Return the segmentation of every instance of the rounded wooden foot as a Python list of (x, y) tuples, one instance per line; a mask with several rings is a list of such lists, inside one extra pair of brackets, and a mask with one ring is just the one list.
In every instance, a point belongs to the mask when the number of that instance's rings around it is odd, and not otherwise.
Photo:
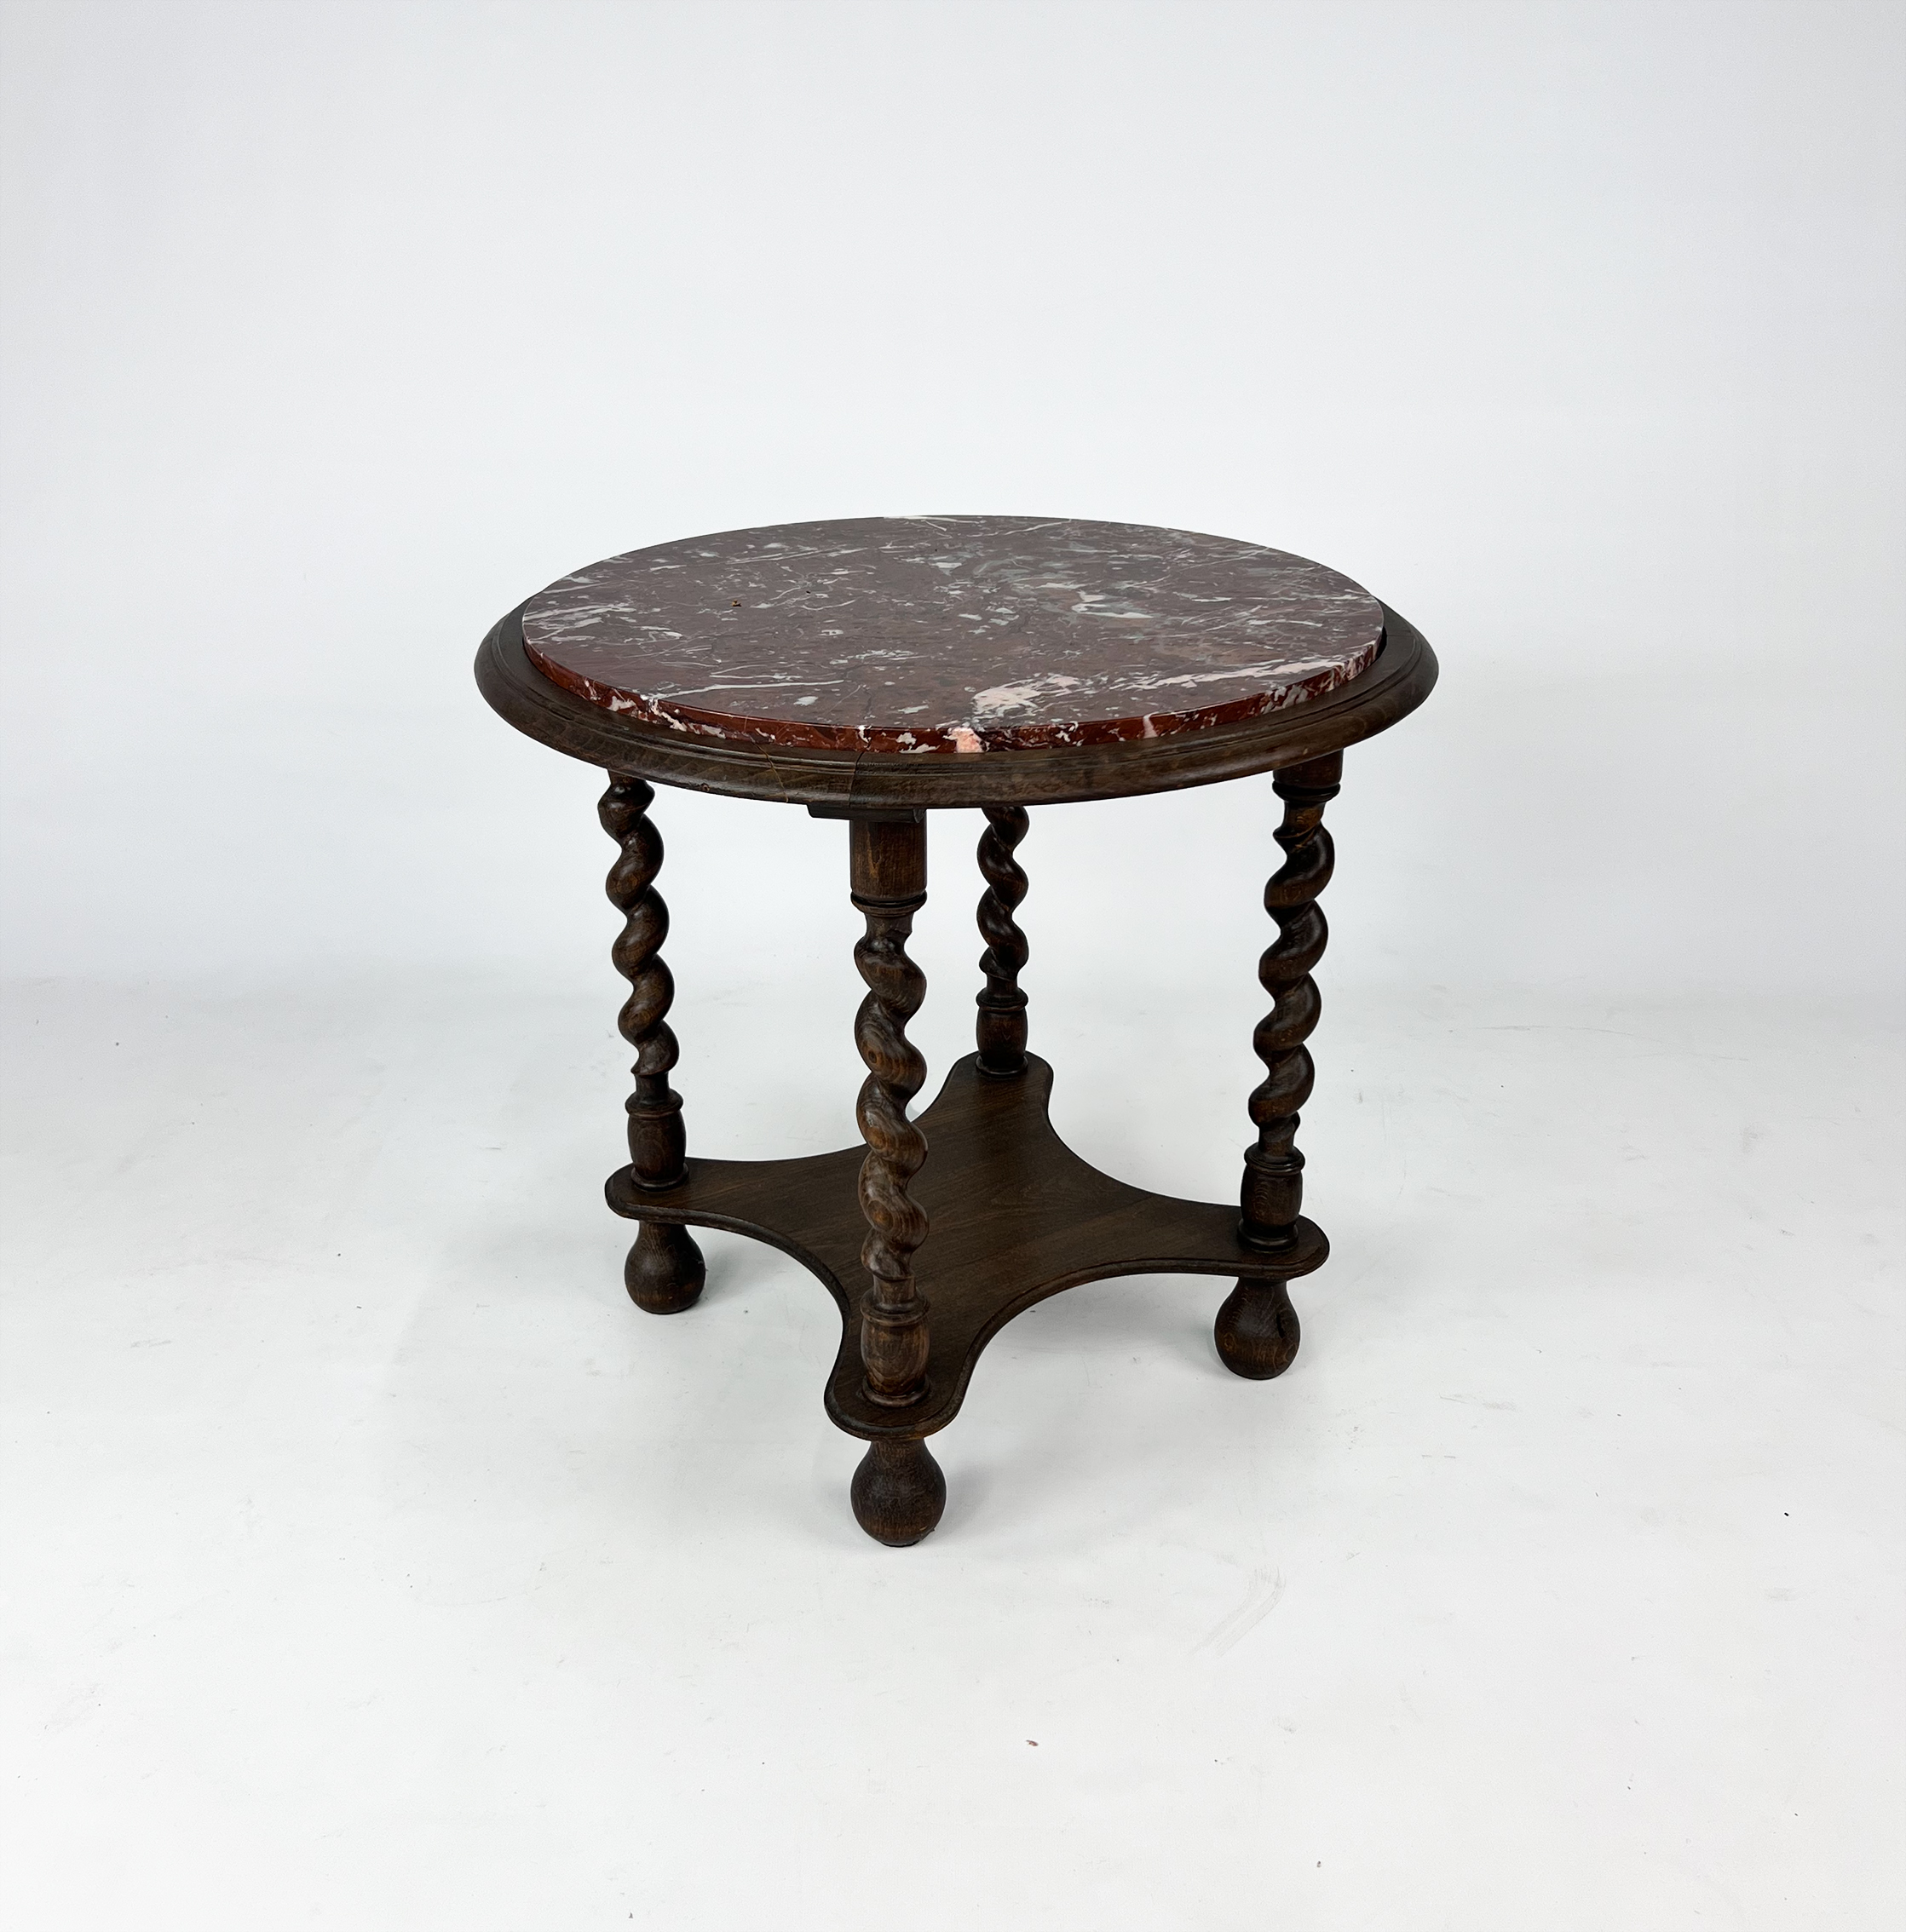
[(920, 1541), (936, 1527), (944, 1509), (947, 1487), (943, 1473), (921, 1440), (873, 1440), (854, 1475), (851, 1489), (852, 1507), (858, 1523), (869, 1535), (890, 1547), (903, 1547)]
[(1219, 1357), (1232, 1372), (1249, 1379), (1271, 1379), (1288, 1369), (1298, 1351), (1300, 1324), (1283, 1281), (1240, 1282), (1219, 1309), (1213, 1332)]
[(683, 1227), (645, 1222), (639, 1224), (637, 1238), (629, 1251), (625, 1266), (625, 1285), (632, 1301), (644, 1311), (659, 1314), (681, 1312), (693, 1306), (701, 1294), (705, 1277), (705, 1262), (698, 1245)]

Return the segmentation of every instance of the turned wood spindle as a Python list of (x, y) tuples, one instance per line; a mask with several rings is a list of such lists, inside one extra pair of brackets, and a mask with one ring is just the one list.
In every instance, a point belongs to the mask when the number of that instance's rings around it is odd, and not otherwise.
[(1294, 1144), (1302, 1107), (1313, 1088), (1314, 1067), (1305, 1044), (1321, 1014), (1321, 997), (1311, 974), (1325, 950), (1328, 929), (1316, 899), (1330, 880), (1333, 862), (1333, 843), (1322, 822), (1324, 807), (1340, 788), (1341, 753), (1334, 753), (1276, 773), (1273, 786), (1286, 807), (1275, 836), (1287, 858), (1264, 888), (1264, 908), (1278, 926), (1277, 937), (1260, 957), (1258, 979), (1274, 1003), (1254, 1032), (1252, 1049), (1266, 1067), (1266, 1077), (1249, 1098), (1249, 1116), (1258, 1129), (1258, 1141), (1247, 1151), (1241, 1193), (1243, 1238), (1252, 1247), (1270, 1252), (1293, 1245), (1302, 1199), (1303, 1156)]
[[(1258, 978), (1274, 1004), (1254, 1033), (1253, 1049), (1266, 1067), (1266, 1078), (1250, 1097), (1249, 1110), (1259, 1138), (1247, 1153), (1241, 1193), (1241, 1237), (1248, 1245), (1270, 1254), (1296, 1246), (1304, 1156), (1294, 1144), (1302, 1108), (1311, 1090), (1315, 1072), (1305, 1043), (1320, 1017), (1321, 998), (1311, 973), (1325, 949), (1328, 929), (1316, 899), (1330, 879), (1333, 864), (1333, 843), (1322, 822), (1325, 805), (1339, 790), (1342, 759), (1339, 752), (1277, 772), (1273, 786), (1286, 808), (1275, 836), (1287, 858), (1265, 888), (1264, 906), (1279, 928), (1277, 938), (1261, 957)], [(1233, 1372), (1252, 1379), (1269, 1379), (1285, 1372), (1298, 1353), (1302, 1329), (1284, 1280), (1239, 1281), (1218, 1312), (1213, 1332), (1219, 1356)]]
[(925, 977), (904, 950), (914, 914), (926, 900), (926, 831), (923, 819), (886, 820), (856, 818), (849, 825), (851, 896), (866, 919), (866, 934), (855, 947), (855, 962), (869, 991), (855, 1018), (855, 1042), (868, 1072), (859, 1094), (856, 1115), (867, 1149), (860, 1173), (859, 1199), (868, 1227), (861, 1256), (871, 1279), (861, 1303), (861, 1345), (867, 1397), (884, 1406), (907, 1407), (924, 1395), (929, 1349), (928, 1304), (913, 1281), (912, 1256), (928, 1235), (928, 1218), (907, 1190), (927, 1157), (925, 1136), (907, 1117), (907, 1105), (924, 1083), (926, 1064), (904, 1030), (924, 999)]
[(988, 883), (977, 908), (977, 923), (988, 946), (979, 963), (988, 984), (977, 996), (976, 1043), (981, 1069), (993, 1075), (1023, 1073), (1026, 1064), (1028, 997), (1016, 982), (1029, 957), (1028, 941), (1012, 916), (1028, 892), (1028, 877), (1015, 859), (1013, 851), (1027, 835), (1029, 815), (1022, 807), (984, 807), (988, 825), (977, 845), (978, 866)]
[[(635, 1050), (634, 1089), (626, 1102), (631, 1175), (638, 1187), (659, 1189), (679, 1184), (685, 1174), (685, 1134), (680, 1096), (669, 1086), (668, 1075), (678, 1059), (677, 1042), (665, 1019), (675, 996), (672, 975), (659, 953), (668, 932), (668, 908), (654, 885), (665, 854), (660, 834), (647, 814), (654, 790), (639, 778), (612, 772), (598, 811), (602, 827), (622, 848), (607, 880), (607, 894), (625, 917), (611, 956), (618, 970), (631, 985), (618, 1018), (619, 1031)], [(705, 1282), (701, 1251), (684, 1228), (644, 1221), (625, 1262), (625, 1285), (638, 1306), (652, 1313), (677, 1313), (695, 1302)]]

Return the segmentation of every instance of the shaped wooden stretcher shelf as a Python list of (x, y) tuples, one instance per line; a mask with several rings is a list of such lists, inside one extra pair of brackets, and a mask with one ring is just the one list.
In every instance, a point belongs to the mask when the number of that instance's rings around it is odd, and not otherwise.
[(925, 1436), (947, 1425), (958, 1412), (979, 1354), (1007, 1320), (1039, 1301), (1076, 1285), (1126, 1274), (1189, 1274), (1284, 1281), (1316, 1270), (1327, 1257), (1328, 1242), (1312, 1222), (1298, 1219), (1293, 1246), (1274, 1254), (1251, 1248), (1241, 1240), (1238, 1207), (1175, 1199), (1131, 1187), (1091, 1167), (1062, 1142), (1048, 1118), (1052, 1068), (1030, 1054), (1023, 1073), (1005, 1078), (982, 1072), (976, 1055), (958, 1062), (918, 1124), (929, 1143), (928, 1159), (908, 1190), (930, 1218), (930, 1233), (913, 1256), (915, 1279), (930, 1305), (930, 1385), (924, 1399), (901, 1410), (873, 1404), (862, 1391), (858, 1304), (867, 1279), (859, 1256), (868, 1229), (856, 1193), (865, 1146), (774, 1162), (688, 1159), (687, 1178), (665, 1190), (641, 1187), (625, 1167), (607, 1183), (609, 1206), (628, 1219), (719, 1228), (764, 1240), (802, 1263), (831, 1291), (843, 1315), (843, 1339), (825, 1398), (829, 1416), (843, 1430), (864, 1439)]

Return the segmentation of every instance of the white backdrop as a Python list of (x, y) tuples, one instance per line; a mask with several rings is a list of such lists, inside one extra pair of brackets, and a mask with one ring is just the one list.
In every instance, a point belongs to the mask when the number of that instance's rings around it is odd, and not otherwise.
[[(21, 1624), (31, 1890), (46, 1922), (808, 1924), (851, 1916), (856, 1872), (936, 1876), (916, 1923), (1258, 1924), (1275, 1857), (1350, 1889), (1286, 1895), (1293, 1923), (1870, 1923), (1899, 1870), (1875, 1855), (1873, 1793), (1897, 1772), (1863, 1618), (1898, 1578), (1880, 1029), (1899, 980), (1906, 26), (1896, 5), (8, 3), (3, 100), (6, 956), (16, 1029), (14, 1547), (37, 1552)], [(665, 1328), (614, 1305), (619, 1239), (592, 1198), (613, 1160), (619, 1049), (587, 770), (516, 738), (483, 709), (468, 663), (487, 626), (587, 560), (671, 537), (767, 520), (947, 510), (1157, 521), (1270, 543), (1338, 566), (1428, 634), (1445, 676), (1430, 704), (1346, 762), (1311, 1199), (1336, 1238), (1348, 1324), (1272, 1389), (1215, 1393), (1195, 1347), (1176, 1360), (1183, 1405), (1133, 1428), (1164, 1303), (1105, 1291), (1101, 1314), (1029, 1317), (933, 1543), (901, 1558), (861, 1551), (808, 1355), (825, 1356), (826, 1307), (776, 1263), (712, 1243), (708, 1304)], [(1037, 814), (1024, 852), (1034, 1039), (1058, 1064), (1068, 1132), (1106, 1164), (1156, 1186), (1228, 1193), (1246, 1130), (1259, 900), (1275, 860), (1268, 785)], [(839, 826), (792, 811), (664, 794), (691, 1143), (746, 1153), (845, 1139), (856, 992)], [(1715, 1377), (1637, 1440), (1635, 1517), (1732, 1552), (1671, 1597), (1685, 1619), (1632, 1711), (1627, 1656), (1524, 1655), (1507, 1497), (1660, 1324)], [(1275, 1641), (1298, 1682), (1416, 1655), (1342, 1580), (1341, 1437), (1354, 1410), (1396, 1456), (1399, 1532), (1461, 1554), (1435, 1586), (1469, 1606), (1446, 1700), (1356, 1690), (1333, 1716), (1293, 1719), (1237, 1684)], [(408, 1641), (298, 1566), (386, 1533), (379, 1589), (442, 1531), (446, 1470), (493, 1469), (499, 1412), (523, 1409), (512, 1454), (550, 1465), (519, 1519), (487, 1487), (456, 1488), (466, 1540), (438, 1553), (475, 1574), (507, 1519), (508, 1564), (548, 1570), (553, 1515), (593, 1555), (533, 1616), (475, 1637), (448, 1587)], [(1742, 1430), (1727, 1495), (1774, 1509), (1771, 1471), (1814, 1469), (1816, 1607), (1748, 1639), (1771, 1553), (1675, 1458)], [(973, 980), (971, 814), (936, 824), (917, 1032), (937, 1068), (965, 1049)], [(1087, 1671), (1069, 1777), (1037, 1791), (960, 1728), (994, 1693), (1015, 1745), (1034, 1682)], [(1413, 1487), (1443, 1402), (1522, 1405), (1491, 1477), (1425, 1500)], [(1552, 1591), (1604, 1633), (1636, 1575), (1563, 1509)], [(1210, 1469), (1251, 1467), (1273, 1425), (1320, 1491), (1268, 1529)], [(676, 1447), (713, 1427), (704, 1403), (746, 1385), (777, 1417), (740, 1467)], [(464, 1699), (502, 1699), (521, 1781), (488, 1782)], [(736, 1361), (733, 1302), (751, 1283), (799, 1343)], [(602, 1596), (696, 1601), (635, 1655)], [(672, 1687), (667, 1722), (591, 1725), (647, 1669)], [(867, 1594), (930, 1637), (869, 1659)], [(248, 1507), (279, 1527), (282, 1575), (225, 1538)], [(1423, 1269), (1444, 1267), (1447, 1360), (1426, 1361)], [(1005, 1444), (1029, 1412), (1086, 1398), (1055, 1445)], [(1478, 1395), (1474, 1357), (1564, 1323)], [(787, 1622), (764, 1657), (725, 1622), (738, 1600)], [(625, 1382), (597, 1417), (567, 1378), (612, 1358)], [(1833, 1679), (1767, 1690), (1770, 1657), (1838, 1659)], [(176, 1450), (163, 1497), (129, 1505), (156, 1439)], [(1623, 1757), (1632, 1729), (1672, 1709), (1676, 1744)], [(1288, 1639), (1265, 1605), (1327, 1573)], [(1148, 1491), (1146, 1429), (1190, 1458)], [(1028, 1659), (1010, 1698), (976, 1631)], [(605, 1866), (618, 1792), (644, 1821)], [(183, 1647), (116, 1677), (152, 1628)], [(510, 1394), (511, 1364), (538, 1358), (540, 1406)], [(1521, 1821), (1496, 1827), (1460, 1796), (1473, 1781)], [(440, 1705), (403, 1686), (456, 1655)], [(248, 1422), (225, 1412), (234, 1386), (274, 1391)], [(1622, 1807), (1644, 1803), (1661, 1841), (1642, 1845)]]
[[(1337, 969), (1636, 986), (1876, 984), (1897, 953), (1897, 896), (1872, 888), (1899, 797), (1901, 164), (1897, 10), (1735, 4), (1709, 7), (137, 6), (10, 7), (7, 503), (11, 947), (26, 973), (282, 969), (324, 959), (552, 961), (601, 927), (570, 870), (583, 781), (503, 738), (472, 700), (464, 660), (501, 611), (580, 561), (673, 535), (811, 516), (977, 509), (1157, 521), (1270, 542), (1342, 567), (1413, 618), (1442, 652), (1448, 681), (1432, 713), (1351, 767), (1352, 894), (1380, 868), (1380, 935), (1343, 952)], [(1263, 804), (1224, 791), (1188, 804), (1170, 839), (1241, 827)], [(706, 836), (804, 836), (717, 806)]]

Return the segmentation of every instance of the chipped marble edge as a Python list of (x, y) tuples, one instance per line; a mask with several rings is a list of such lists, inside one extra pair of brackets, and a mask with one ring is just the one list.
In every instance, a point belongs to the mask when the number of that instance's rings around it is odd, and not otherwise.
[(817, 727), (794, 721), (755, 720), (711, 714), (598, 681), (552, 660), (525, 637), (525, 653), (538, 670), (559, 687), (610, 713), (691, 739), (728, 744), (891, 755), (972, 755), (1132, 742), (1212, 729), (1291, 708), (1341, 687), (1368, 670), (1379, 653), (1381, 632), (1340, 664), (1216, 705), (1176, 713), (1141, 714), (1129, 718), (1078, 720), (1013, 727), (986, 724), (972, 719), (933, 727)]

